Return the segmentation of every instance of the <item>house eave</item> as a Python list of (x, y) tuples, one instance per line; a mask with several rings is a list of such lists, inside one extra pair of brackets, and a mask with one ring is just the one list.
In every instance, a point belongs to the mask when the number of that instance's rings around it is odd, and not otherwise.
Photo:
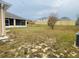
[(0, 5), (3, 4), (4, 5), (4, 9), (6, 10), (12, 5), (8, 3), (1, 0), (0, 1)]

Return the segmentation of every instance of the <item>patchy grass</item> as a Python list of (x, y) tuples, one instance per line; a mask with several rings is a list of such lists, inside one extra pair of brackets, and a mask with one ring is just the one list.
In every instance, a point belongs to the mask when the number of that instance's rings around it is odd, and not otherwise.
[(1, 51), (0, 57), (32, 57), (30, 58), (37, 57), (41, 57), (39, 58), (45, 57), (49, 58), (53, 57), (51, 58), (58, 57), (62, 57), (60, 58), (64, 57), (68, 58), (69, 57), (79, 57), (79, 52), (78, 54), (79, 50), (78, 49), (74, 47), (74, 43), (76, 38), (75, 37), (75, 33), (78, 31), (76, 27), (72, 26), (55, 26), (55, 28), (53, 30), (51, 29), (46, 25), (33, 25), (27, 28), (17, 28), (7, 29), (11, 31), (6, 34), (9, 34), (11, 39), (9, 39), (11, 40), (5, 43), (0, 43), (0, 53)]

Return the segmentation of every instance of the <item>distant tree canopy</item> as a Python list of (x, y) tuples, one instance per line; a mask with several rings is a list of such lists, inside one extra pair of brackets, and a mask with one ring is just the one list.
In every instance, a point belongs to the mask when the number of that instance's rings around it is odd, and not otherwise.
[(72, 20), (68, 17), (63, 17), (60, 19), (68, 20)]
[(54, 26), (56, 22), (58, 19), (57, 17), (53, 16), (49, 16), (48, 21), (48, 26), (52, 28), (53, 30), (54, 28)]

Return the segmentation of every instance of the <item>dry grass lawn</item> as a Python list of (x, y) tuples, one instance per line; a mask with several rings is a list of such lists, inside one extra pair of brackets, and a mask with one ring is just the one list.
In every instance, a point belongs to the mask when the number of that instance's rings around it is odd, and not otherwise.
[(10, 35), (10, 41), (5, 42), (7, 43), (2, 43), (1, 41), (0, 46), (0, 57), (28, 57), (32, 58), (37, 57), (41, 58), (44, 57), (51, 58), (58, 57), (62, 57), (60, 58), (64, 57), (68, 58), (69, 57), (79, 57), (79, 49), (78, 49), (74, 47), (74, 43), (76, 39), (75, 37), (76, 37), (75, 35), (78, 30), (75, 26), (55, 26), (54, 30), (50, 29), (47, 25), (33, 25), (27, 28), (16, 28), (10, 29), (9, 28), (10, 32), (6, 33)]

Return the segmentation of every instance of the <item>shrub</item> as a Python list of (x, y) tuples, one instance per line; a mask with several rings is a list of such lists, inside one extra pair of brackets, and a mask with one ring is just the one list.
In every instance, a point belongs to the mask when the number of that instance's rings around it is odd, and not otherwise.
[(27, 24), (31, 25), (35, 24), (34, 21), (30, 20), (29, 21), (28, 19)]

